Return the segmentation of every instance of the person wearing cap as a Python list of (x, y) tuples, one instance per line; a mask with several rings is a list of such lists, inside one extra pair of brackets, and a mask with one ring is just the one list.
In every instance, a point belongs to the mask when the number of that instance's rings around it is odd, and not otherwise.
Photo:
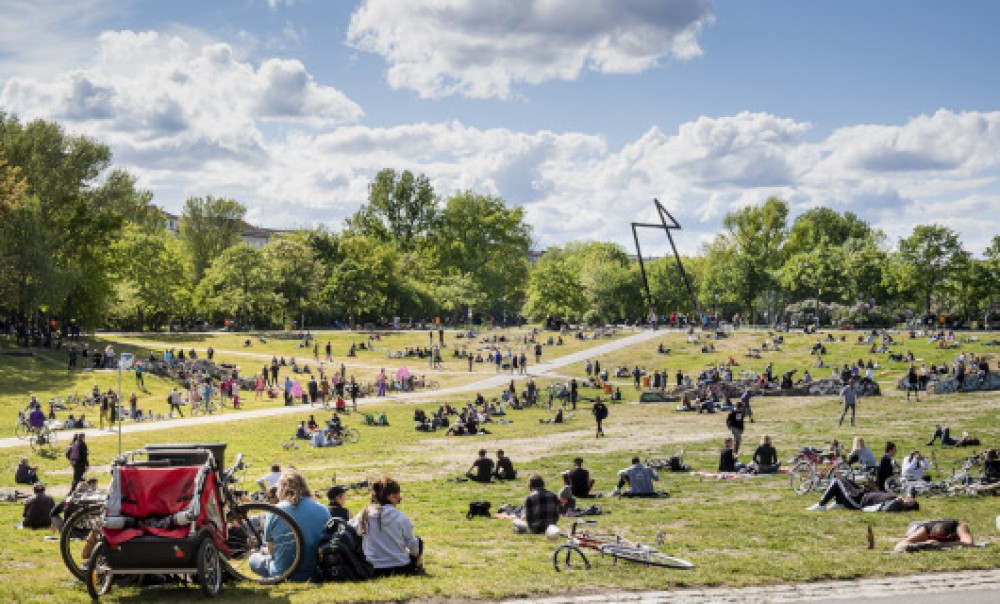
[(38, 470), (37, 466), (31, 466), (29, 463), (28, 458), (22, 457), (15, 471), (15, 484), (32, 485), (38, 482), (37, 470)]
[(339, 485), (335, 485), (327, 490), (327, 497), (329, 501), (328, 509), (332, 518), (339, 518), (349, 522), (350, 519), (350, 511), (343, 505), (346, 501), (346, 495), (347, 491), (346, 487)]
[(50, 527), (51, 523), (50, 515), (55, 505), (54, 500), (45, 492), (46, 488), (43, 483), (36, 483), (34, 487), (34, 495), (25, 501), (21, 526), (28, 529), (46, 529)]

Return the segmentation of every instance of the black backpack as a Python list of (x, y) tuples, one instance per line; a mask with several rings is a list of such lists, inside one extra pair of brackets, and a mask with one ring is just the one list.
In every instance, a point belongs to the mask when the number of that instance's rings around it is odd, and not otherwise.
[(470, 520), (474, 517), (479, 516), (490, 518), (491, 516), (490, 512), (491, 504), (489, 501), (471, 501), (469, 504), (469, 509), (467, 513), (467, 519)]
[(320, 574), (323, 581), (362, 581), (370, 579), (374, 573), (374, 568), (365, 558), (362, 547), (362, 538), (353, 527), (340, 518), (331, 518), (324, 529), (324, 535), (320, 541), (318, 552), (318, 565)]

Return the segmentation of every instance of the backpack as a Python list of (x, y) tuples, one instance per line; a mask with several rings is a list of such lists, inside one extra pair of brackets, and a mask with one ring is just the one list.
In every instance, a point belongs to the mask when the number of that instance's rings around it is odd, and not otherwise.
[(77, 444), (74, 443), (67, 447), (65, 454), (66, 458), (72, 462), (78, 461), (79, 457), (79, 449)]
[(318, 567), (322, 581), (363, 581), (371, 578), (374, 573), (374, 568), (365, 558), (362, 547), (362, 538), (352, 526), (340, 518), (332, 518), (326, 525), (318, 550)]
[(469, 504), (469, 509), (467, 513), (467, 519), (470, 520), (474, 517), (479, 516), (490, 518), (490, 511), (491, 503), (488, 501), (471, 501)]
[(689, 467), (683, 464), (681, 456), (671, 456), (669, 459), (669, 470), (672, 472), (684, 472), (691, 471)]

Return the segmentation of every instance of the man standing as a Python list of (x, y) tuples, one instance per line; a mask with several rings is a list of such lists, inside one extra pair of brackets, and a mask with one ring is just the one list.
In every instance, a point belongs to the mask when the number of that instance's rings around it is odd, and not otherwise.
[(85, 434), (81, 432), (76, 435), (75, 452), (71, 452), (70, 457), (71, 463), (73, 470), (73, 478), (70, 492), (74, 490), (79, 482), (83, 480), (83, 477), (89, 467), (89, 449), (85, 441)]
[(742, 402), (738, 401), (734, 409), (727, 416), (726, 425), (733, 435), (734, 445), (734, 455), (739, 457), (743, 433), (745, 425), (745, 410)]
[(846, 384), (841, 391), (839, 396), (844, 405), (843, 411), (839, 421), (839, 426), (843, 425), (844, 419), (849, 409), (851, 414), (851, 427), (855, 426), (855, 417), (857, 393), (854, 387), (854, 382), (852, 381)]
[(332, 345), (330, 341), (328, 341), (325, 346), (325, 351), (326, 361), (328, 362), (332, 362)]
[(181, 396), (176, 387), (175, 387), (167, 398), (169, 406), (169, 414), (172, 419), (175, 410), (182, 418), (184, 416), (180, 406), (181, 404)]
[(549, 526), (557, 523), (559, 518), (559, 501), (556, 495), (550, 491), (546, 490), (544, 480), (539, 474), (535, 473), (529, 478), (529, 487), (532, 492), (526, 497), (524, 507), (524, 519), (518, 518), (513, 521), (513, 529), (515, 533), (524, 533), (543, 534)]
[(604, 434), (602, 423), (608, 416), (608, 407), (598, 396), (592, 410), (592, 412), (596, 421), (596, 437), (602, 437)]
[(68, 348), (68, 369), (72, 369), (76, 368), (77, 364), (77, 351), (76, 346), (71, 344)]
[(577, 407), (578, 395), (578, 384), (576, 378), (572, 378), (570, 382), (570, 400), (573, 410), (575, 411)]

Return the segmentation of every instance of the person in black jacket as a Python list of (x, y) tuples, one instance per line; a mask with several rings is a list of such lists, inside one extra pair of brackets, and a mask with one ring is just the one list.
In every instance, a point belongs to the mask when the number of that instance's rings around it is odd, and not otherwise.
[(503, 450), (498, 450), (496, 454), (497, 458), (495, 467), (495, 471), (493, 475), (497, 480), (516, 480), (516, 472), (509, 457), (506, 457)]
[(721, 452), (718, 472), (734, 473), (745, 469), (745, 466), (737, 461), (733, 448), (734, 443), (732, 438), (726, 438), (724, 441), (724, 446)]
[(328, 509), (332, 518), (339, 518), (349, 522), (350, 519), (350, 512), (345, 506), (347, 488), (340, 485), (333, 485), (327, 492), (327, 497), (329, 501)]
[(767, 474), (776, 473), (780, 467), (776, 450), (773, 446), (769, 435), (764, 435), (761, 440), (760, 444), (755, 451), (753, 457), (752, 470), (758, 474)]
[(733, 441), (734, 447), (733, 451), (735, 456), (739, 457), (742, 439), (742, 435), (744, 430), (744, 421), (745, 417), (744, 406), (742, 402), (737, 402), (735, 408), (728, 415), (726, 421), (726, 425), (733, 435)]
[(885, 453), (879, 464), (876, 479), (876, 484), (879, 491), (887, 491), (886, 485), (886, 481), (893, 476), (894, 472), (893, 461), (892, 459), (896, 453), (896, 446), (892, 441), (887, 441), (885, 447)]

